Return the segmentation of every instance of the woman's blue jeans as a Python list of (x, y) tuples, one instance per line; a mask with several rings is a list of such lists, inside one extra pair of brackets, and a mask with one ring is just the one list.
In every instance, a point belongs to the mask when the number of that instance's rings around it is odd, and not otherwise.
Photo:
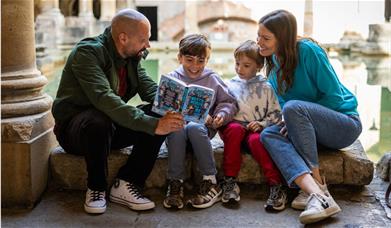
[(334, 111), (318, 104), (304, 101), (292, 100), (285, 104), (282, 111), (288, 132), (288, 137), (283, 136), (280, 132), (281, 126), (274, 125), (267, 128), (261, 133), (261, 140), (284, 177), (290, 187), (292, 183), (298, 177), (306, 173), (311, 173), (311, 169), (319, 167), (317, 144), (334, 149), (340, 149), (351, 145), (358, 137), (362, 130), (361, 121), (357, 115), (348, 115)]

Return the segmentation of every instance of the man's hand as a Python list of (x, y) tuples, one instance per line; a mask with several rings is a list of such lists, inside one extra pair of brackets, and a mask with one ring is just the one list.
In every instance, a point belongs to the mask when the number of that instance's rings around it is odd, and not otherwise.
[(216, 129), (222, 126), (222, 125), (224, 121), (224, 115), (220, 113), (218, 113), (213, 119), (212, 126), (215, 130)]
[(160, 118), (156, 129), (155, 132), (155, 134), (160, 135), (165, 135), (175, 131), (177, 131), (183, 128), (184, 126), (184, 120), (182, 115), (178, 113), (172, 112), (167, 112), (164, 116)]
[(251, 122), (246, 126), (248, 130), (252, 131), (253, 132), (259, 132), (263, 130), (263, 128), (259, 122), (257, 121), (253, 121)]

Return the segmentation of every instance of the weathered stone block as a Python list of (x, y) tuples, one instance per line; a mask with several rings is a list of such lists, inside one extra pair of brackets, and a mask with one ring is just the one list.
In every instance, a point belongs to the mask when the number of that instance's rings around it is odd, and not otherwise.
[(18, 142), (2, 142), (1, 146), (2, 154), (1, 153), (2, 165), (1, 169), (2, 181), (1, 187), (2, 195), (2, 207), (13, 207), (32, 208), (39, 199), (47, 185), (48, 175), (48, 166), (50, 150), (55, 145), (56, 141), (51, 129), (28, 141)]
[[(373, 163), (368, 160), (360, 143), (358, 141), (350, 147), (340, 151), (321, 149), (319, 155), (321, 172), (326, 176), (327, 184), (339, 184), (362, 185), (369, 184), (373, 177)], [(51, 160), (50, 160), (53, 179), (58, 187), (69, 189), (86, 189), (86, 180), (87, 174), (83, 157), (71, 155), (66, 153), (61, 148), (52, 152)], [(238, 182), (253, 183), (264, 183), (265, 181), (262, 171), (250, 154), (242, 154), (242, 163), (238, 178)], [(157, 187), (160, 188), (165, 186), (167, 171), (167, 148), (163, 145), (161, 149), (160, 157), (156, 162), (153, 170), (146, 183), (147, 188)], [(118, 151), (112, 151), (108, 159), (109, 170), (108, 183), (111, 184), (119, 168), (126, 162), (127, 156), (130, 152), (130, 149)], [(220, 176), (222, 175), (223, 145), (221, 139), (215, 138), (212, 142), (217, 169)], [(196, 181), (201, 179), (197, 166), (197, 162), (189, 153), (186, 161), (188, 169), (186, 176)]]

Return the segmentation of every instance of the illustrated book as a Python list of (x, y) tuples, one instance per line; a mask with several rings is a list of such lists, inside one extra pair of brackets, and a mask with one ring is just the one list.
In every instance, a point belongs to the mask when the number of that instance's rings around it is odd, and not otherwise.
[(161, 115), (165, 115), (167, 111), (172, 111), (182, 113), (186, 121), (190, 121), (198, 123), (204, 123), (211, 107), (215, 91), (210, 88), (198, 85), (191, 84), (187, 85), (182, 81), (178, 79), (168, 76), (162, 74), (159, 85), (152, 108), (152, 111), (156, 113)]

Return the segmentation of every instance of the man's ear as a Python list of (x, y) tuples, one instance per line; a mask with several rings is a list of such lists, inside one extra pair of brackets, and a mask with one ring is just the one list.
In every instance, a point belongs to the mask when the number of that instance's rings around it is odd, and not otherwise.
[(120, 43), (123, 45), (127, 42), (128, 37), (127, 37), (126, 33), (122, 32), (120, 33), (118, 38)]

